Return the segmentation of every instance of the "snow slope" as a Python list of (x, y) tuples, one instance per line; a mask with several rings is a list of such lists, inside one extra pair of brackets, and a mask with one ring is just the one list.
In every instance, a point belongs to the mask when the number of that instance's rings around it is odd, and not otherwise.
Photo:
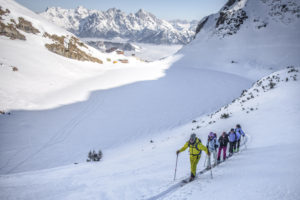
[(215, 69), (227, 72), (240, 74), (241, 75), (251, 77), (255, 80), (257, 79), (257, 71), (266, 75), (275, 70), (281, 69), (290, 65), (298, 65), (300, 62), (300, 58), (299, 54), (300, 50), (300, 2), (296, 0), (231, 0), (217, 13), (206, 17), (200, 21), (197, 30), (197, 34), (195, 40), (181, 49), (178, 53), (186, 56), (178, 62), (178, 66), (186, 66), (187, 64), (196, 68), (204, 68)]
[[(239, 100), (225, 108), (221, 109), (219, 113), (229, 112), (233, 115), (228, 119), (218, 122), (210, 128), (213, 130), (228, 130), (228, 124), (234, 124), (237, 122), (244, 124), (244, 130), (249, 134), (250, 140), (247, 150), (244, 148), (243, 152), (234, 157), (213, 171), (214, 178), (212, 181), (208, 175), (185, 187), (169, 195), (166, 199), (199, 199), (199, 197), (206, 199), (220, 199), (221, 197), (225, 199), (298, 199), (300, 193), (299, 188), (299, 183), (300, 171), (298, 167), (300, 163), (300, 153), (298, 148), (300, 136), (298, 131), (300, 127), (299, 123), (300, 117), (299, 110), (300, 106), (299, 101), (300, 94), (299, 73), (299, 67), (296, 73), (296, 81), (293, 81), (295, 76), (293, 72), (287, 73), (291, 69), (282, 70), (262, 79), (262, 83), (259, 87), (257, 83)], [(267, 86), (272, 78), (276, 84), (274, 89), (264, 91), (261, 86)], [(218, 115), (211, 120), (218, 119)], [(247, 100), (251, 96), (255, 97)]]
[[(88, 78), (94, 78), (112, 72), (121, 67), (125, 69), (129, 66), (119, 63), (115, 64), (111, 63), (120, 59), (128, 59), (131, 66), (135, 67), (143, 64), (135, 58), (115, 54), (117, 53), (104, 54), (93, 48), (88, 46), (82, 50), (102, 60), (103, 64), (94, 63), (85, 61), (79, 61), (71, 59), (52, 53), (45, 48), (45, 44), (51, 42), (50, 38), (43, 37), (44, 33), (55, 34), (59, 36), (74, 36), (73, 34), (55, 25), (50, 23), (42, 17), (23, 7), (13, 1), (7, 0), (0, 0), (2, 10), (9, 9), (10, 13), (2, 17), (4, 22), (9, 24), (11, 19), (18, 21), (18, 17), (23, 17), (41, 32), (37, 34), (27, 33), (23, 31), (19, 31), (26, 36), (26, 40), (12, 40), (4, 36), (0, 36), (0, 68), (1, 72), (0, 85), (0, 111), (6, 111), (13, 109), (31, 109), (52, 108), (61, 104), (65, 104), (86, 99), (90, 90), (107, 88), (124, 83), (132, 82), (132, 79), (119, 79), (113, 83), (90, 86), (87, 87), (82, 85), (76, 89), (76, 93), (69, 94), (57, 98), (55, 92), (59, 92), (78, 81), (82, 81)], [(51, 100), (46, 103), (41, 103), (46, 97), (49, 98), (52, 93), (52, 99), (60, 98), (59, 103), (55, 102)], [(144, 80), (149, 78), (151, 73), (147, 73), (144, 77), (137, 75), (137, 80), (141, 79)], [(12, 65), (18, 68), (17, 72), (12, 71)], [(108, 57), (111, 61), (107, 61)]]
[[(196, 119), (196, 123), (189, 123), (150, 138), (155, 142), (151, 143), (147, 137), (120, 146), (105, 153), (104, 160), (99, 163), (81, 163), (77, 165), (70, 165), (57, 168), (0, 176), (1, 198), (6, 199), (129, 199), (168, 199), (219, 199), (220, 197), (234, 199), (296, 199), (299, 195), (299, 184), (300, 172), (298, 168), (299, 162), (299, 135), (297, 131), (300, 127), (298, 122), (300, 118), (299, 111), (300, 104), (298, 100), (300, 95), (299, 72), (288, 73), (289, 69), (285, 69), (262, 79), (261, 85), (255, 85), (240, 98), (211, 115), (205, 115)], [(192, 128), (204, 142), (209, 131), (214, 131), (218, 133), (228, 130), (238, 122), (250, 138), (246, 149), (243, 148), (241, 153), (233, 157), (213, 170), (214, 179), (211, 180), (209, 173), (202, 175), (194, 182), (183, 187), (173, 187), (181, 178), (189, 176), (189, 169), (188, 152), (180, 154), (177, 175), (177, 180), (173, 182), (175, 159), (175, 151), (182, 146), (189, 136)], [(273, 90), (268, 88), (269, 80), (274, 76), (273, 80), (276, 84)], [(224, 113), (230, 113), (230, 119), (220, 119), (220, 115)], [(198, 165), (198, 170), (203, 169), (204, 155)], [(296, 74), (296, 82), (292, 79)]]

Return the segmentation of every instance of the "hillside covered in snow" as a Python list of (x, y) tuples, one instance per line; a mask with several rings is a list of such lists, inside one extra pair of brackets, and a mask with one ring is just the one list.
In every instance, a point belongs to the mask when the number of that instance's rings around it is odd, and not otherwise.
[(229, 0), (218, 13), (206, 17), (199, 22), (197, 29), (197, 34), (195, 40), (184, 48), (177, 54), (186, 55), (177, 64), (184, 67), (187, 65), (197, 68), (215, 69), (228, 72), (238, 72), (238, 74), (255, 77), (257, 70), (261, 72), (265, 70), (265, 76), (271, 71), (281, 69), (290, 65), (294, 65), (298, 66), (300, 62), (300, 58), (299, 54), (300, 50), (300, 5), (299, 1), (291, 0)]
[[(118, 145), (110, 151), (105, 151), (103, 160), (99, 163), (86, 163), (72, 164), (50, 169), (0, 176), (1, 199), (72, 199), (76, 198), (85, 199), (180, 199), (185, 198), (195, 200), (200, 198), (217, 199), (221, 197), (235, 199), (272, 199), (281, 198), (290, 200), (297, 199), (299, 192), (299, 183), (300, 173), (298, 168), (299, 164), (299, 135), (297, 131), (299, 127), (299, 97), (300, 93), (299, 74), (299, 68), (287, 68), (265, 77), (258, 81), (230, 104), (212, 113), (201, 116), (182, 126), (170, 129), (158, 135), (136, 140), (122, 145)], [(187, 152), (180, 155), (178, 164), (177, 179), (173, 182), (175, 158), (175, 151), (183, 145), (191, 132), (195, 132), (204, 142), (208, 132), (213, 131), (217, 132), (226, 131), (233, 127), (237, 122), (242, 124), (244, 130), (247, 134), (248, 143), (241, 148), (241, 152), (213, 169), (213, 180), (209, 173), (201, 174), (194, 182), (182, 187), (178, 186), (181, 180), (189, 176), (189, 157)], [(205, 157), (204, 153), (198, 165), (198, 170), (202, 170)], [(220, 116), (225, 113), (229, 113), (229, 118), (224, 119)]]
[[(0, 199), (141, 199), (221, 199), (284, 199), (291, 200), (299, 198), (300, 158), (299, 142), (300, 116), (300, 73), (299, 2), (295, 0), (229, 0), (219, 13), (208, 16), (199, 22), (195, 39), (174, 55), (154, 62), (144, 62), (133, 56), (129, 57), (117, 52), (103, 53), (83, 43), (73, 34), (59, 27), (11, 0), (0, 0), (1, 9), (0, 64)], [(227, 132), (237, 124), (241, 124), (247, 139), (240, 152), (214, 168), (210, 172), (199, 175), (195, 181), (180, 187), (181, 180), (190, 176), (190, 164), (188, 150), (179, 155), (176, 180), (173, 180), (176, 157), (176, 151), (184, 145), (191, 133), (196, 133), (205, 146), (208, 133), (212, 131), (220, 135), (223, 131)], [(86, 162), (90, 150), (103, 151), (103, 157), (100, 162)], [(203, 151), (198, 167), (198, 172), (204, 168), (205, 154)]]
[[(113, 52), (108, 54), (102, 53), (95, 49), (85, 44), (73, 34), (49, 22), (38, 15), (12, 1), (1, 0), (0, 16), (1, 34), (0, 46), (1, 54), (0, 59), (1, 73), (0, 86), (1, 102), (0, 110), (3, 111), (13, 109), (35, 109), (41, 106), (39, 102), (46, 98), (50, 98), (49, 94), (55, 91), (60, 91), (78, 81), (94, 77), (105, 72), (118, 68), (122, 65), (126, 68), (122, 62), (127, 62), (132, 64), (141, 62), (134, 57), (129, 57)], [(63, 104), (72, 101), (86, 98), (87, 92), (78, 88), (76, 95), (70, 95), (58, 104)], [(49, 103), (53, 105), (43, 106), (44, 108), (59, 105), (56, 103)], [(83, 84), (80, 87), (86, 88)]]
[(40, 14), (54, 23), (72, 32), (78, 36), (84, 38), (93, 38), (112, 39), (116, 37), (125, 39), (132, 42), (162, 44), (186, 44), (191, 41), (195, 33), (196, 25), (195, 21), (190, 22), (177, 20), (174, 20), (170, 22), (158, 18), (152, 14), (142, 9), (135, 13), (127, 14), (118, 9), (114, 8), (109, 9), (106, 11), (90, 10), (80, 6), (75, 9), (65, 9), (57, 7), (53, 7), (49, 8), (44, 12)]

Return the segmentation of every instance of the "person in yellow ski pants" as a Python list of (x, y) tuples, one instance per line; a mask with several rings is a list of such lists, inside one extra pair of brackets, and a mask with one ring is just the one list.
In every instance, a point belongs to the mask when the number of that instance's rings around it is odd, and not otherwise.
[(197, 138), (195, 133), (191, 134), (189, 141), (186, 142), (184, 146), (180, 149), (176, 151), (177, 155), (181, 152), (185, 151), (189, 146), (190, 158), (191, 170), (191, 174), (190, 181), (193, 181), (196, 175), (196, 173), (197, 165), (201, 157), (201, 152), (204, 151), (208, 156), (210, 155), (208, 151), (207, 147), (202, 144), (200, 139)]

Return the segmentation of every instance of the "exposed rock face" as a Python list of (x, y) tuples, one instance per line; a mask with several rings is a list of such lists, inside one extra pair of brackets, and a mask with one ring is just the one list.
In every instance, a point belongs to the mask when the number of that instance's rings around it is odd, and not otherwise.
[(9, 9), (3, 10), (2, 9), (1, 5), (0, 7), (0, 18), (2, 21), (2, 16), (5, 15), (9, 14), (10, 12), (10, 10)]
[(247, 22), (247, 26), (253, 26), (259, 29), (263, 29), (267, 27), (271, 22), (279, 22), (288, 25), (299, 20), (300, 18), (300, 0), (228, 0), (227, 2), (219, 12), (211, 15), (204, 18), (200, 21), (196, 30), (197, 35), (201, 30), (205, 29), (211, 35), (216, 35), (222, 38), (236, 34)]
[(13, 23), (10, 23), (6, 24), (2, 22), (3, 18), (1, 17), (6, 16), (11, 12), (8, 9), (4, 10), (3, 11), (1, 6), (0, 8), (0, 35), (2, 35), (8, 37), (13, 40), (15, 39), (26, 40), (25, 36), (19, 32), (16, 28), (15, 22), (12, 18), (11, 21)]
[(84, 48), (88, 48), (74, 36), (68, 37), (70, 36), (60, 36), (54, 35), (56, 34), (51, 35), (46, 32), (43, 37), (47, 37), (51, 39), (55, 43), (49, 44), (45, 44), (45, 47), (50, 51), (62, 56), (73, 59), (81, 61), (89, 61), (96, 62), (100, 64), (104, 63), (99, 59), (91, 56), (87, 54), (87, 53), (80, 49), (80, 47)]
[(87, 41), (87, 44), (94, 47), (95, 48), (100, 50), (104, 52), (112, 52), (109, 50), (116, 49), (114, 50), (119, 49), (125, 51), (134, 51), (139, 48), (138, 47), (132, 44), (127, 42), (123, 43), (119, 42), (99, 41)]
[(228, 35), (232, 35), (236, 33), (240, 28), (240, 27), (248, 17), (245, 11), (241, 9), (238, 10), (234, 12), (220, 12), (220, 14), (216, 24), (216, 28), (220, 34), (221, 33), (223, 36)]
[(296, 2), (298, 1), (290, 0), (286, 1), (276, 0), (260, 0), (263, 2), (267, 5), (271, 7), (271, 8), (268, 13), (274, 19), (278, 21), (280, 21), (284, 23), (289, 23), (295, 20), (300, 18), (300, 9), (299, 0), (297, 4)]
[[(85, 49), (88, 50), (88, 47), (83, 43), (79, 41), (79, 39), (73, 36), (58, 36), (54, 34), (52, 35), (45, 32), (43, 36), (50, 39), (54, 42), (50, 44), (45, 44), (45, 47), (50, 51), (68, 58), (74, 59), (82, 61), (89, 61), (96, 62), (102, 64), (103, 62), (99, 59), (92, 56), (86, 53)], [(30, 21), (28, 21), (22, 17), (18, 17), (16, 20), (10, 16), (10, 10), (4, 10), (0, 6), (0, 35), (6, 36), (13, 40), (16, 39), (22, 40), (26, 40), (25, 36), (18, 31), (20, 30), (32, 34), (37, 34), (41, 32), (38, 29), (34, 27)], [(13, 71), (17, 71), (17, 68), (14, 68)]]
[(238, 1), (236, 0), (228, 0), (226, 4), (225, 5), (224, 9), (228, 9), (230, 7), (235, 3)]
[(7, 25), (3, 23), (0, 20), (0, 35), (2, 35), (8, 37), (13, 40), (16, 39), (22, 40), (26, 40), (25, 36), (18, 31), (14, 25), (15, 24), (7, 24)]
[(10, 38), (11, 39), (15, 39), (26, 40), (26, 37), (17, 30), (18, 29), (28, 33), (31, 33), (36, 34), (41, 32), (33, 26), (32, 23), (28, 21), (21, 17), (18, 18), (18, 25), (14, 19), (10, 19), (10, 22), (12, 23), (8, 23), (6, 24), (2, 22), (3, 20), (2, 16), (6, 17), (10, 12), (8, 9), (4, 10), (0, 7), (0, 35), (3, 35)]
[(40, 33), (40, 31), (34, 27), (33, 27), (31, 22), (25, 20), (25, 19), (21, 17), (17, 18), (19, 19), (19, 23), (15, 26), (19, 29), (24, 31), (28, 33), (32, 33), (35, 34)]
[(204, 19), (200, 21), (196, 29), (196, 34), (199, 33), (206, 23), (209, 17), (205, 17)]

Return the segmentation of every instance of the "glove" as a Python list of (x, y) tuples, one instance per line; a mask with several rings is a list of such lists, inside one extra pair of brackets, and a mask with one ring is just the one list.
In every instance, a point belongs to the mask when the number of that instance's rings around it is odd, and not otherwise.
[(180, 150), (177, 150), (176, 152), (177, 156), (180, 152)]
[(210, 153), (209, 150), (207, 155), (210, 156)]

